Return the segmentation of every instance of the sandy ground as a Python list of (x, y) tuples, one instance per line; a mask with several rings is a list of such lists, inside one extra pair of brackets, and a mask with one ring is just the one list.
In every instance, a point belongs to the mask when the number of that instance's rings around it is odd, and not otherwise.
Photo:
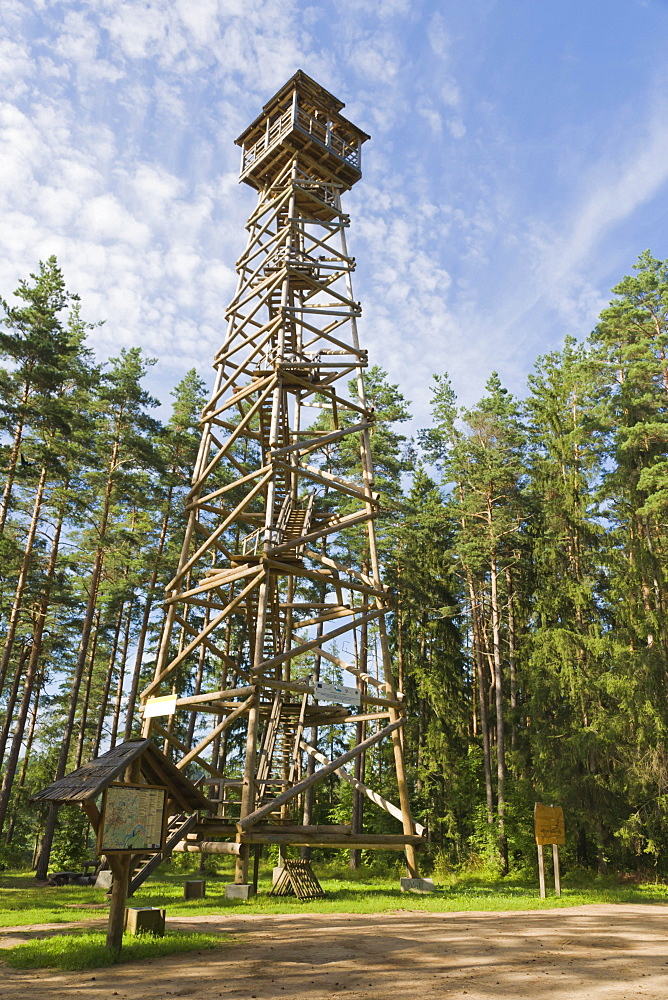
[[(591, 905), (545, 911), (437, 914), (414, 911), (377, 915), (313, 914), (200, 917), (169, 920), (170, 927), (228, 934), (232, 939), (218, 952), (193, 953), (87, 972), (17, 971), (3, 968), (0, 977), (1, 1000), (76, 998), (83, 1000), (164, 1000), (225, 998), (229, 1000), (328, 1000), (332, 997), (360, 1000), (423, 1000), (464, 997), (468, 1000), (497, 1000), (501, 998), (614, 1000), (643, 997), (647, 1000), (668, 1000), (668, 905)], [(64, 929), (63, 926), (0, 929), (0, 945)]]

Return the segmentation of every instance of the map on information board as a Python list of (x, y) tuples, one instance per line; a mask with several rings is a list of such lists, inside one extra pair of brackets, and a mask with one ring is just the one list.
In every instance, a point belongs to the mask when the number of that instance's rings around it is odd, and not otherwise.
[(105, 789), (98, 850), (100, 854), (124, 851), (140, 852), (145, 851), (158, 851), (162, 850), (163, 822), (167, 790), (163, 787), (156, 786), (121, 784), (112, 784)]

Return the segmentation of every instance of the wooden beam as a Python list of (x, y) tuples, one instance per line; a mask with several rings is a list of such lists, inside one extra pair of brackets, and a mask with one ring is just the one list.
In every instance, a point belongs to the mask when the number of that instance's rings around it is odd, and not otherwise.
[(355, 425), (332, 432), (318, 439), (309, 446), (307, 442), (299, 443), (271, 450), (269, 454), (271, 458), (275, 458), (280, 455), (287, 454), (297, 451), (301, 454), (306, 454), (315, 449), (327, 444), (333, 443), (353, 433), (359, 433), (370, 428), (374, 425), (366, 420)]
[(180, 593), (174, 592), (163, 602), (167, 606), (182, 601), (188, 600), (192, 596), (214, 589), (219, 589), (239, 580), (261, 572), (261, 568), (257, 565), (249, 565), (245, 565), (231, 569), (227, 568), (219, 573), (208, 577), (205, 582), (190, 590)]
[(266, 474), (240, 502), (237, 506), (214, 530), (206, 540), (178, 571), (174, 578), (167, 585), (166, 590), (169, 591), (176, 587), (191, 568), (207, 551), (210, 547), (224, 532), (235, 519), (252, 501), (255, 497), (268, 483), (272, 477), (272, 472)]
[(237, 829), (241, 834), (256, 824), (259, 820), (268, 815), (335, 771), (347, 762), (377, 743), (403, 725), (404, 719), (401, 717), (375, 735), (368, 738), (328, 764), (299, 782), (272, 800), (246, 816), (237, 823)]
[(385, 609), (374, 609), (338, 628), (275, 656), (261, 663), (256, 667), (252, 668), (251, 673), (256, 676), (277, 665), (302, 653), (310, 650), (316, 646), (323, 644), (353, 629), (366, 622), (376, 619), (385, 613)]
[(94, 832), (97, 836), (99, 829), (101, 818), (100, 810), (92, 799), (90, 800), (85, 800), (80, 803), (82, 808), (86, 814), (89, 821)]
[[(281, 681), (270, 678), (262, 677), (260, 681), (261, 686), (273, 690), (285, 690), (300, 694), (315, 694), (315, 688), (306, 682), (296, 681)], [(366, 705), (376, 706), (399, 709), (403, 707), (403, 703), (395, 699), (378, 697), (373, 695), (364, 694), (360, 696), (361, 704)], [(339, 724), (338, 719), (330, 724)], [(329, 724), (325, 721), (321, 724)]]
[(214, 841), (210, 842), (200, 841), (189, 841), (187, 840), (182, 842), (174, 848), (175, 851), (184, 852), (213, 854), (240, 855), (242, 848), (241, 843), (230, 842), (232, 843)]
[(213, 702), (229, 700), (250, 695), (254, 695), (257, 689), (257, 685), (249, 685), (247, 686), (227, 689), (214, 692), (208, 692), (195, 695), (178, 698), (176, 703), (178, 708), (187, 705), (198, 705)]
[[(201, 632), (178, 614), (174, 614), (174, 621), (182, 627), (188, 634), (198, 637), (205, 648), (243, 678), (249, 680), (249, 674), (239, 664), (207, 638), (202, 637)], [(214, 605), (204, 601), (197, 603), (201, 606), (210, 610), (225, 611), (228, 605)]]
[(201, 640), (217, 627), (245, 598), (260, 582), (260, 576), (251, 581), (237, 597), (228, 604), (227, 608), (208, 623), (202, 630), (170, 663), (144, 690), (140, 695), (143, 702), (167, 677), (171, 675), (179, 664), (200, 644)]
[(348, 836), (338, 835), (316, 835), (312, 837), (296, 834), (283, 834), (278, 826), (276, 832), (268, 833), (259, 833), (251, 832), (242, 836), (239, 844), (276, 844), (330, 848), (390, 850), (403, 851), (407, 845), (413, 847), (419, 847), (425, 844), (424, 839), (416, 835), (361, 834)]
[(176, 765), (179, 769), (183, 769), (193, 760), (198, 759), (200, 753), (221, 733), (242, 715), (250, 706), (255, 696), (251, 696), (243, 703), (236, 708), (224, 719), (195, 747), (186, 754)]
[(360, 679), (377, 687), (382, 688), (392, 694), (398, 693), (385, 681), (382, 681), (367, 672), (361, 670), (345, 661), (339, 657), (324, 650), (320, 647), (314, 647), (314, 651), (343, 669), (348, 671)]
[[(345, 589), (386, 600), (387, 596), (386, 592), (362, 583), (354, 583), (350, 580), (342, 580), (338, 577), (320, 570), (309, 570), (303, 565), (299, 567), (298, 575), (322, 584), (329, 585), (341, 590)], [(277, 558), (271, 556), (266, 560), (269, 567), (293, 574), (295, 570), (295, 566), (282, 562)]]
[[(399, 821), (403, 820), (401, 809), (367, 786), (360, 780), (351, 775), (343, 766), (335, 771), (338, 776), (364, 794), (375, 804)], [(314, 747), (301, 738), (299, 746), (322, 764), (328, 764), (332, 762)], [(424, 826), (412, 820), (416, 834), (421, 836), (426, 832)]]
[[(153, 719), (153, 726), (157, 733), (178, 749), (187, 754), (190, 748)], [(224, 778), (223, 774), (212, 766), (205, 760), (199, 756), (194, 760), (210, 774), (214, 777)]]

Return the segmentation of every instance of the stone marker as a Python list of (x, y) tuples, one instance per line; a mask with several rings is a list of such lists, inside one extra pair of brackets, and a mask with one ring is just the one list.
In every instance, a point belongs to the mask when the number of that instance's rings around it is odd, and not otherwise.
[(431, 893), (436, 891), (434, 884), (433, 879), (429, 878), (416, 878), (402, 877), (400, 881), (401, 892), (427, 893)]
[(146, 907), (142, 908), (126, 908), (125, 915), (125, 929), (127, 933), (138, 935), (144, 933), (150, 933), (156, 936), (164, 937), (165, 929), (165, 909), (161, 909), (156, 907)]

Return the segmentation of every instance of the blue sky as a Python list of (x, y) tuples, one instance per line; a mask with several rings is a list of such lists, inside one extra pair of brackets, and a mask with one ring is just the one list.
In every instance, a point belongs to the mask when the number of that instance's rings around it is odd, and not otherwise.
[(0, 27), (0, 292), (5, 298), (42, 257), (57, 254), (70, 288), (81, 295), (86, 319), (107, 321), (91, 335), (102, 356), (137, 343), (158, 360), (149, 385), (162, 399), (193, 364), (209, 381), (211, 358), (223, 338), (223, 311), (233, 291), (235, 259), (241, 251), (254, 192), (237, 184), (238, 150), (233, 141), (287, 77), (300, 67), (346, 102), (346, 114), (373, 136), (364, 148), (363, 179), (346, 198), (352, 221), (348, 244), (358, 263), (354, 292), (364, 309), (360, 334), (373, 362), (383, 366), (413, 404), (417, 427), (427, 422), (430, 374), (449, 371), (462, 404), (474, 404), (492, 369), (518, 394), (538, 355), (561, 345), (564, 335), (587, 336), (614, 285), (647, 247), (668, 258), (668, 2), (664, 0), (329, 0), (69, 0), (3, 0)]

